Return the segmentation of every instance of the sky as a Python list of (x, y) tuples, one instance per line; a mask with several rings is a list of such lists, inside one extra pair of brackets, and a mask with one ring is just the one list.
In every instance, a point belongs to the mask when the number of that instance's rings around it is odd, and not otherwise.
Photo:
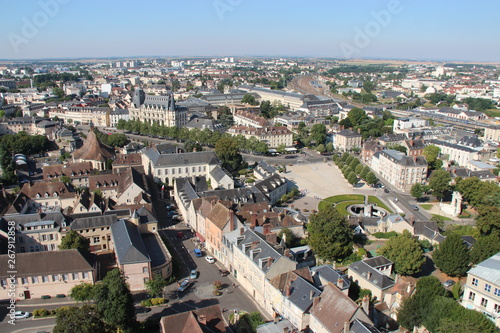
[(149, 0), (142, 1), (120, 0), (0, 0), (2, 15), (0, 22), (0, 59), (43, 59), (129, 57), (252, 56), (318, 57), (384, 59), (500, 62), (500, 21), (497, 16), (500, 11), (500, 0), (485, 0), (478, 2), (454, 0), (356, 0), (352, 1), (324, 0)]

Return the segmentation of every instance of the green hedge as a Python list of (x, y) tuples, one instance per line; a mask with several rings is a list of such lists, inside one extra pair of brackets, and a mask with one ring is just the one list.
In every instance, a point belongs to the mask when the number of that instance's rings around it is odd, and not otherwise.
[(385, 233), (381, 232), (378, 232), (371, 234), (377, 238), (386, 239), (388, 239), (396, 237), (398, 234), (397, 232), (393, 231)]
[(163, 298), (152, 298), (150, 299), (149, 299), (141, 301), (141, 306), (148, 307), (162, 305), (166, 303), (166, 300)]

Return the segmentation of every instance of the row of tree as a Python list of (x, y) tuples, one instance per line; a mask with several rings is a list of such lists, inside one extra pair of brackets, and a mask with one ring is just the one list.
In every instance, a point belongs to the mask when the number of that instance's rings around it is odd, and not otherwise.
[(332, 159), (341, 170), (345, 178), (352, 186), (358, 182), (358, 177), (364, 180), (371, 185), (375, 185), (378, 181), (378, 179), (368, 166), (363, 166), (359, 160), (345, 151), (342, 156), (335, 154)]
[[(207, 129), (202, 130), (195, 128), (190, 130), (184, 127), (182, 128), (162, 126), (157, 123), (150, 124), (136, 120), (132, 120), (126, 121), (122, 119), (117, 124), (117, 128), (139, 133), (158, 136), (185, 141), (189, 141), (200, 144), (202, 146), (214, 147), (221, 139), (231, 137), (229, 134), (225, 134)], [(247, 139), (241, 135), (233, 137), (237, 143), (238, 149), (244, 152), (260, 154), (264, 154), (268, 152), (268, 146), (254, 137)]]

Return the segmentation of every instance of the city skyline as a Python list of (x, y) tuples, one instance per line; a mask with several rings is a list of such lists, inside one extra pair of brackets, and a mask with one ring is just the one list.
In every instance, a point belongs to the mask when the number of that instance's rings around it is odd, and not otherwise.
[(63, 0), (39, 0), (41, 1), (3, 2), (4, 14), (0, 27), (4, 33), (0, 45), (0, 59), (79, 59), (83, 58), (140, 57), (239, 56), (266, 56), (382, 59), (499, 62), (500, 44), (493, 42), (500, 25), (495, 15), (500, 7), (500, 3), (490, 2), (472, 5), (470, 1), (443, 1), (436, 3), (429, 1), (358, 1), (354, 4), (337, 2), (306, 3), (299, 1), (265, 1), (224, 0), (177, 2), (152, 2), (145, 5), (130, 1), (110, 2)]

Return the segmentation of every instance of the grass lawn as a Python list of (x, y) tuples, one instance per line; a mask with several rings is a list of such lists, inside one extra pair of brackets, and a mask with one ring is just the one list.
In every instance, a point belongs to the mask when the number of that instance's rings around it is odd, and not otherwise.
[(430, 210), (434, 205), (430, 204), (421, 204), (420, 207), (426, 210)]
[(355, 204), (364, 204), (364, 201), (343, 201), (345, 202), (338, 203), (335, 207), (338, 211), (341, 214), (347, 216), (349, 215), (346, 209), (348, 205), (349, 206)]
[(352, 194), (348, 195), (341, 195), (333, 196), (323, 199), (318, 205), (318, 211), (322, 210), (323, 209), (328, 206), (342, 202), (349, 201), (364, 201), (364, 195), (361, 195)]
[(389, 208), (378, 198), (374, 196), (369, 196), (368, 198), (368, 202), (371, 203), (375, 204), (379, 207), (383, 208), (384, 209), (388, 211), (386, 212), (393, 213), (393, 211)]
[(444, 221), (450, 221), (453, 219), (451, 218), (440, 215), (436, 214), (432, 214), (433, 217), (438, 217)]

